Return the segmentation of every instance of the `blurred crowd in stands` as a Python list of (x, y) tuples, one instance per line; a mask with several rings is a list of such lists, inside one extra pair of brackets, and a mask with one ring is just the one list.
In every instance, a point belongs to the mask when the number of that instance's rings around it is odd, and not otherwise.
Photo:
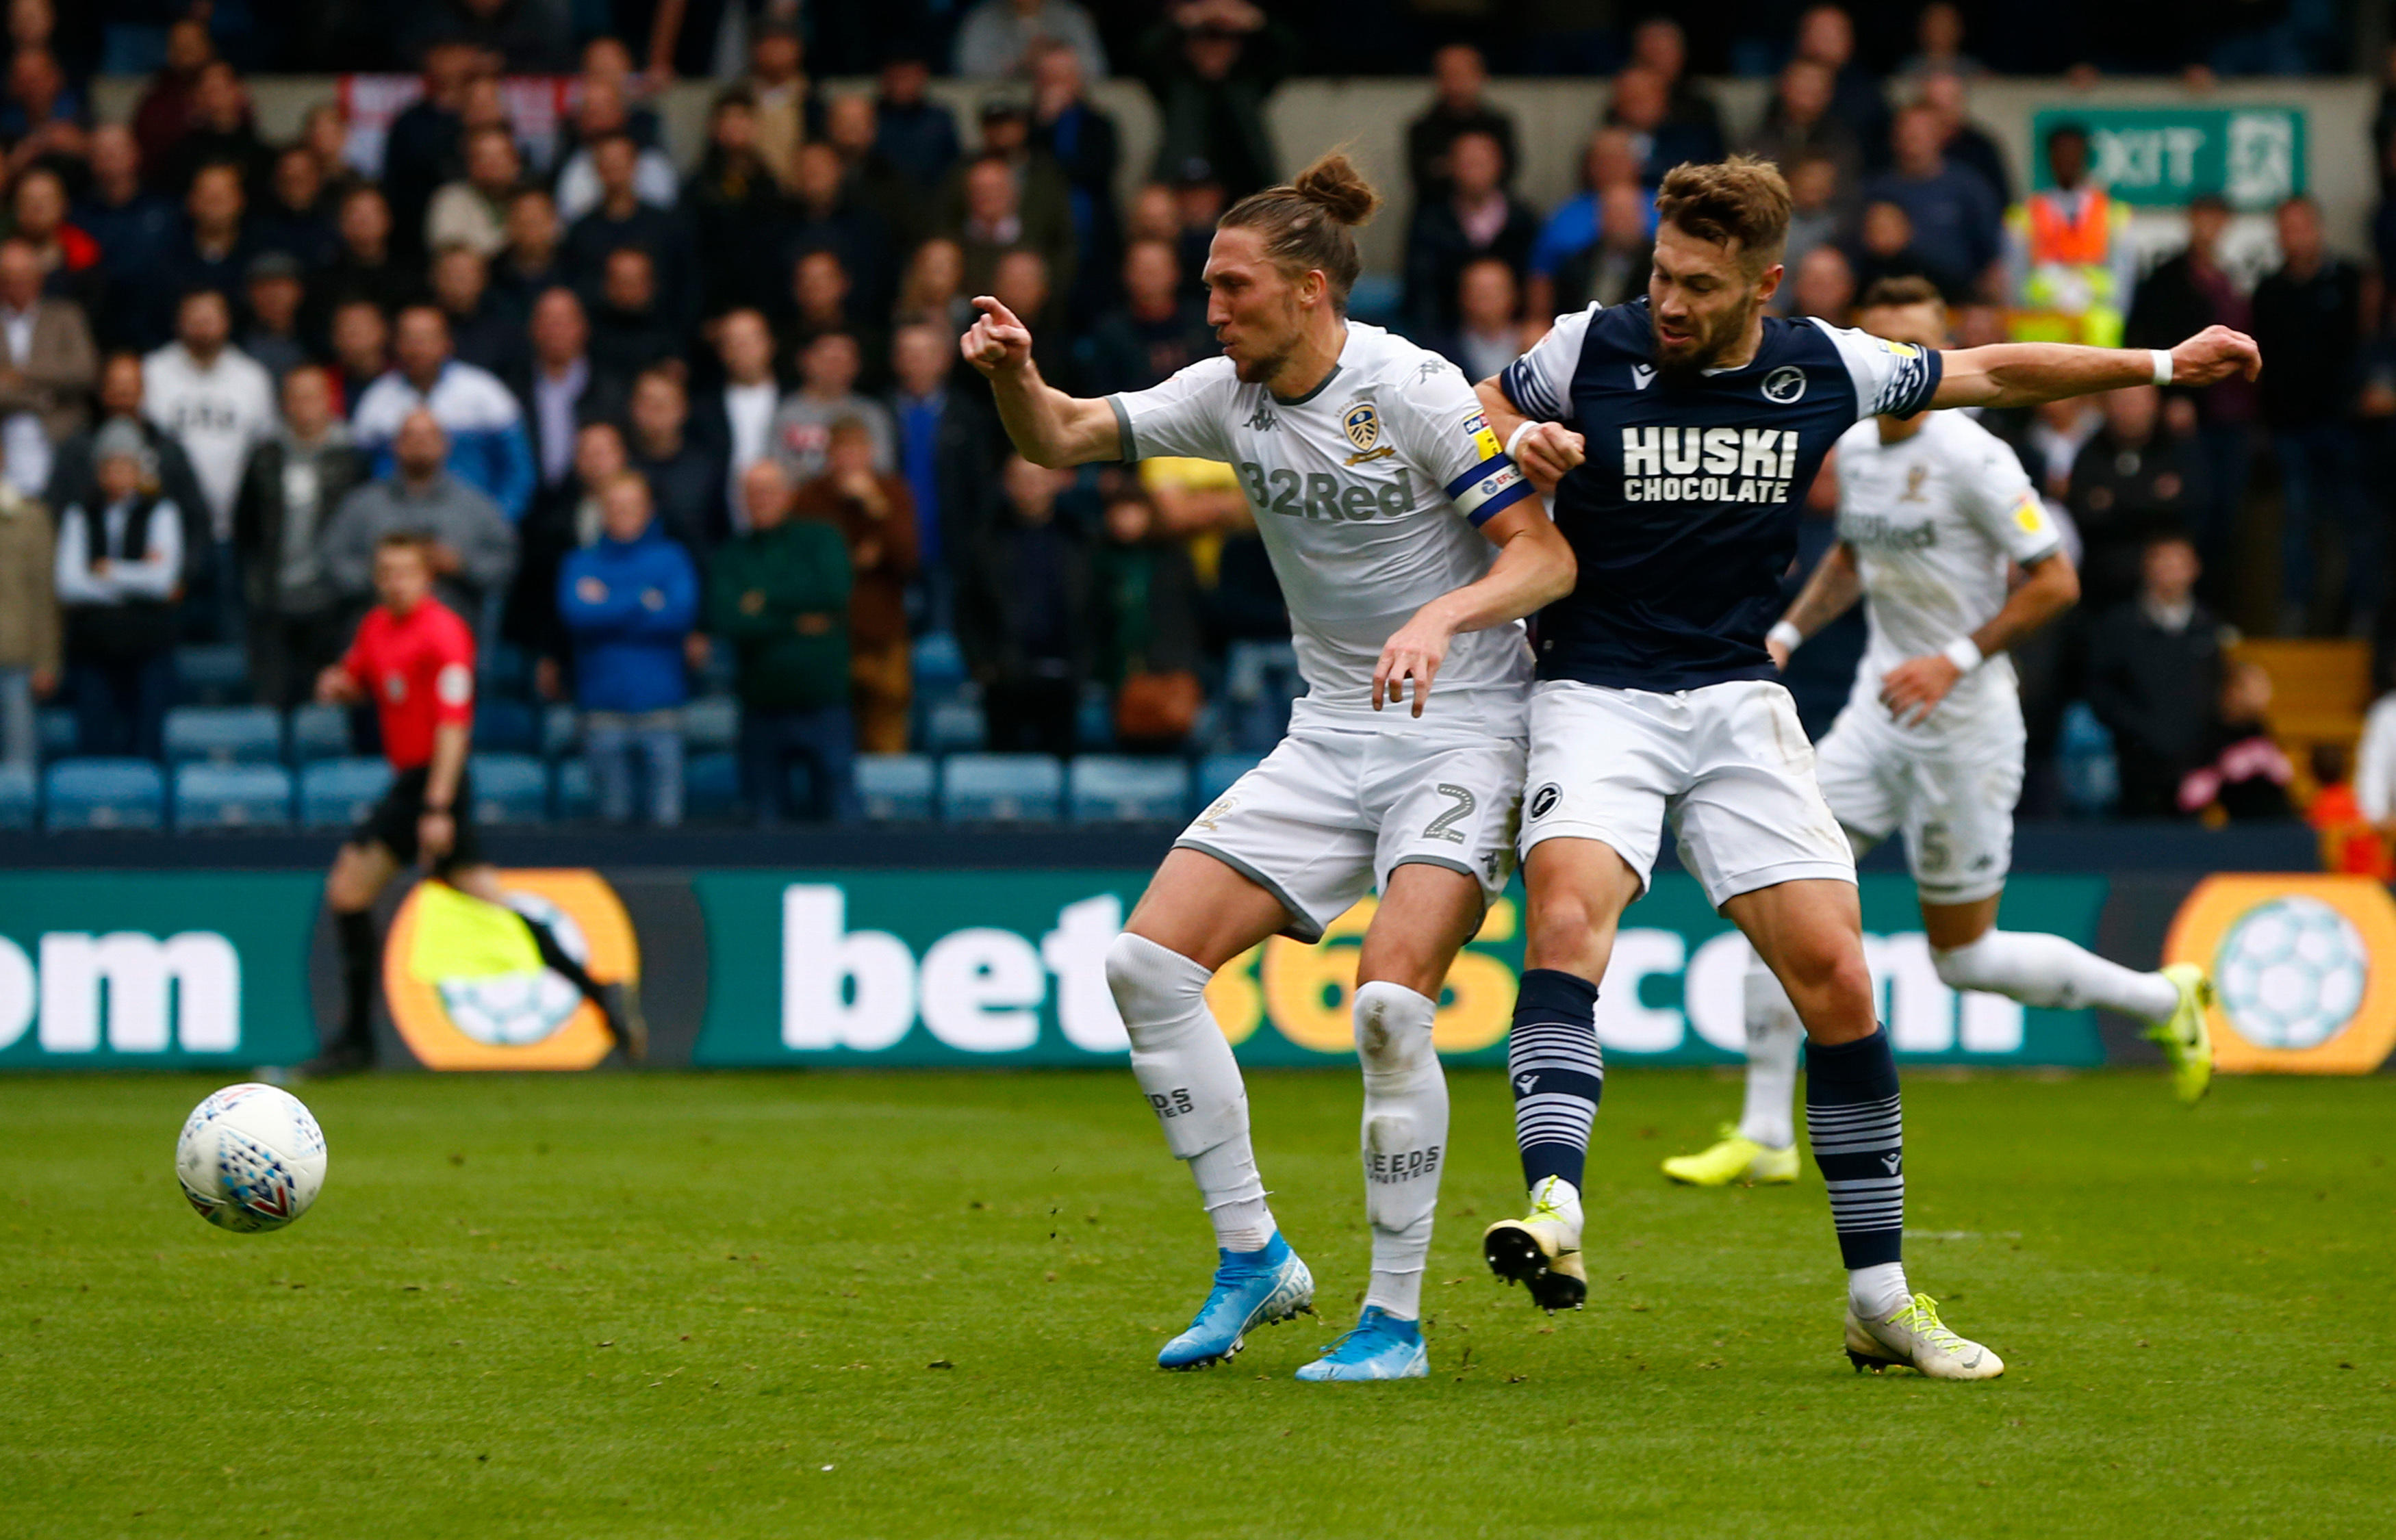
[[(918, 751), (1260, 753), (1279, 736), (1297, 684), (1279, 593), (1229, 467), (1178, 459), (1055, 473), (1008, 455), (984, 385), (957, 357), (971, 295), (992, 293), (1032, 324), (1042, 372), (1077, 394), (1139, 390), (1214, 351), (1198, 278), (1216, 216), (1290, 169), (1262, 108), (1293, 72), (1428, 76), (1391, 217), (1404, 221), (1403, 270), (1360, 290), (1356, 308), (1486, 378), (1537, 337), (1554, 312), (1644, 292), (1655, 185), (1671, 165), (1747, 149), (1779, 161), (1797, 199), (1779, 309), (1839, 322), (1874, 277), (1926, 275), (1950, 298), (1960, 342), (2030, 336), (2164, 346), (2216, 320), (2255, 332), (2272, 365), (2260, 383), (2190, 395), (2150, 390), (1990, 418), (2075, 532), (2086, 598), (2077, 617), (2023, 649), (2036, 812), (2106, 803), (2075, 791), (2070, 755), (2089, 732), (2110, 737), (2122, 812), (2155, 816), (2286, 811), (2238, 788), (2287, 771), (2243, 754), (2262, 711), (2215, 617), (2258, 493), (2277, 489), (2284, 634), (2372, 635), (2387, 609), (2389, 460), (2396, 444), (2396, 344), (2376, 274), (2396, 258), (2396, 213), (2382, 214), (2374, 260), (2333, 250), (2308, 199), (2279, 206), (2270, 271), (2252, 285), (2218, 259), (2229, 207), (2200, 197), (2185, 250), (2146, 272), (2074, 126), (2046, 135), (2044, 191), (1972, 118), (1971, 89), (1995, 68), (2233, 74), (2331, 71), (2345, 61), (2350, 17), (2314, 0), (2193, 6), (2173, 28), (2116, 24), (2108, 7), (1726, 4), (1710, 36), (1612, 7), (1398, 5), (1371, 25), (1351, 6), (897, 0), (871, 7), (705, 0), (429, 0), (402, 17), (359, 4), (100, 5), (89, 16), (13, 0), (0, 122), (0, 761), (29, 767), (43, 755), (38, 707), (72, 709), (74, 753), (159, 757), (181, 648), (242, 648), (250, 699), (294, 708), (356, 625), (380, 534), (419, 528), (436, 538), (442, 595), (481, 637), (486, 698), (572, 705), (602, 813), (670, 824), (682, 816), (683, 714), (694, 699), (738, 697), (743, 798), (755, 816), (853, 816), (853, 757)], [(1581, 192), (1546, 209), (1514, 192), (1519, 125), (1487, 91), (1492, 54), (1507, 70), (1594, 73)], [(246, 72), (405, 69), (422, 82), (367, 158), (339, 100), (318, 103), (287, 142), (260, 135)], [(1110, 70), (1138, 78), (1156, 104), (1161, 139), (1126, 200), (1117, 125), (1089, 91)], [(1791, 682), (1817, 729), (1844, 697), (1860, 641), (1854, 621), (1801, 653)], [(676, 74), (717, 80), (700, 146), (668, 144), (655, 93)], [(571, 74), (553, 144), (521, 131), (502, 76)], [(1724, 70), (1771, 76), (1764, 122), (1736, 135), (1697, 76)], [(87, 107), (94, 71), (149, 76), (128, 118), (102, 123)], [(990, 83), (962, 118), (926, 90), (937, 70)], [(1819, 496), (1804, 561), (1832, 538)], [(2396, 167), (2396, 106), (2376, 130)]]

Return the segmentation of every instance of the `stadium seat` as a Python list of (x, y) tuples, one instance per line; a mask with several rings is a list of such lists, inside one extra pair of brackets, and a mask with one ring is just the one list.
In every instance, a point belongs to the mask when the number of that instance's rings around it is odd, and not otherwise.
[(72, 707), (39, 707), (36, 716), (40, 757), (46, 762), (73, 757), (78, 752), (80, 730), (78, 718)]
[(1064, 772), (1061, 763), (1052, 756), (1034, 754), (968, 754), (952, 755), (944, 762), (942, 775), (942, 808), (947, 820), (971, 822), (1056, 819), (1059, 815)]
[(175, 650), (174, 662), (180, 699), (192, 704), (232, 705), (245, 702), (248, 697), (249, 675), (246, 650), (240, 644), (206, 644), (181, 645)]
[(178, 830), (242, 828), (288, 828), (292, 821), (293, 785), (289, 773), (279, 764), (196, 763), (180, 765), (174, 774), (174, 824)]
[(1263, 755), (1254, 753), (1228, 752), (1208, 755), (1200, 762), (1196, 775), (1196, 802), (1201, 808), (1209, 805), (1225, 793), (1237, 779), (1262, 762)]
[(319, 760), (344, 758), (352, 752), (350, 708), (325, 703), (311, 703), (292, 709), (286, 723), (286, 742), (290, 763), (302, 766)]
[(20, 766), (0, 765), (0, 829), (16, 830), (32, 829), (36, 822), (37, 802), (37, 783), (33, 770)]
[(720, 751), (689, 755), (685, 763), (685, 816), (689, 818), (721, 821), (738, 817), (741, 808), (738, 759), (733, 753)]
[(910, 652), (914, 690), (919, 697), (943, 696), (966, 681), (967, 672), (961, 648), (954, 635), (944, 632), (930, 632), (915, 640)]
[(1179, 758), (1085, 755), (1073, 760), (1068, 770), (1070, 816), (1077, 822), (1177, 820), (1187, 815), (1191, 786), (1190, 767)]
[(300, 770), (299, 801), (300, 824), (307, 829), (347, 828), (362, 821), (388, 787), (393, 776), (389, 764), (379, 758), (344, 757), (318, 760), (308, 763)]
[(925, 820), (934, 816), (937, 767), (931, 757), (915, 754), (865, 754), (856, 760), (857, 782), (866, 818), (876, 821)]
[(170, 766), (202, 760), (220, 764), (278, 763), (282, 757), (283, 724), (280, 713), (270, 706), (190, 706), (172, 708), (164, 722), (164, 754)]
[(595, 793), (587, 761), (579, 757), (563, 759), (554, 765), (551, 811), (553, 817), (562, 821), (590, 821), (597, 816)]
[(166, 784), (161, 769), (152, 761), (127, 758), (90, 758), (61, 761), (47, 769), (43, 798), (46, 828), (53, 830), (118, 829), (157, 830), (165, 823)]
[(739, 739), (739, 702), (728, 694), (693, 699), (683, 710), (683, 729), (687, 755), (734, 750)]
[(505, 698), (485, 698), (475, 706), (473, 728), (473, 743), (479, 751), (496, 754), (530, 755), (540, 748), (541, 727), (533, 707), (524, 701)]
[(924, 715), (923, 746), (925, 751), (937, 754), (980, 750), (986, 739), (986, 724), (983, 710), (978, 703), (958, 697), (936, 703)]
[(469, 776), (476, 821), (486, 824), (523, 824), (546, 822), (548, 816), (549, 779), (546, 766), (535, 757), (522, 753), (490, 752), (471, 755)]
[(541, 755), (553, 761), (563, 759), (577, 752), (579, 742), (579, 713), (574, 706), (562, 702), (550, 704), (543, 712), (540, 750)]

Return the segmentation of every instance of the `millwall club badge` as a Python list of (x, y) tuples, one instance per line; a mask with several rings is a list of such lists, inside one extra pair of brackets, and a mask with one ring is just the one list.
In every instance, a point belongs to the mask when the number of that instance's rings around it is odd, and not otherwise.
[(1765, 399), (1778, 405), (1792, 405), (1803, 396), (1806, 388), (1806, 376), (1802, 369), (1794, 365), (1785, 365), (1771, 372), (1762, 382), (1761, 391)]

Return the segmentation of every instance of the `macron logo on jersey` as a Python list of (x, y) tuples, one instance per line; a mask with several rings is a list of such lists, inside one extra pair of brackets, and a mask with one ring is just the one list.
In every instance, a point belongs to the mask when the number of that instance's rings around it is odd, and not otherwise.
[(1625, 501), (1684, 501), (1786, 504), (1796, 471), (1800, 434), (1794, 430), (1649, 426), (1622, 428), (1622, 494)]

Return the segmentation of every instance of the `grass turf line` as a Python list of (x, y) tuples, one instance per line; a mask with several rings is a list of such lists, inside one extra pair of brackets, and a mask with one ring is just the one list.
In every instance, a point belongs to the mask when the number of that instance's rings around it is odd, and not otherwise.
[(1470, 1535), (1552, 1532), (1674, 1536), (2384, 1534), (2396, 1486), (2393, 1081), (2230, 1081), (2191, 1114), (2144, 1075), (1908, 1080), (1911, 1278), (2011, 1366), (1989, 1387), (1854, 1377), (1839, 1351), (1840, 1276), (1821, 1188), (1691, 1192), (1663, 1183), (1655, 1161), (1705, 1140), (1737, 1092), (1721, 1076), (1634, 1069), (1614, 1075), (1591, 1165), (1591, 1308), (1551, 1321), (1479, 1265), (1478, 1230), (1519, 1201), (1503, 1076), (1455, 1075), (1455, 1136), (1426, 1295), (1429, 1383), (1302, 1387), (1288, 1376), (1352, 1316), (1366, 1271), (1352, 1076), (1266, 1072), (1250, 1082), (1262, 1162), (1283, 1226), (1317, 1273), (1323, 1320), (1259, 1332), (1231, 1368), (1163, 1375), (1151, 1356), (1197, 1306), (1213, 1259), (1202, 1218), (1126, 1076), (1091, 1073), (387, 1077), (305, 1088), (332, 1145), (326, 1194), (297, 1228), (264, 1238), (216, 1233), (183, 1208), (170, 1172), (174, 1131), (211, 1082), (187, 1077), (0, 1081), (0, 1530), (16, 1536)]

